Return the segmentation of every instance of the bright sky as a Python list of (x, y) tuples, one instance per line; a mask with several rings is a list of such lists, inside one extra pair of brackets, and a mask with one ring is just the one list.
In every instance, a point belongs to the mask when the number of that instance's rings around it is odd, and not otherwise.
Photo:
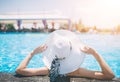
[(34, 13), (44, 11), (56, 12), (62, 15), (70, 17), (73, 21), (80, 20), (86, 25), (89, 26), (97, 26), (99, 28), (111, 28), (116, 27), (119, 23), (120, 25), (120, 0), (0, 0), (0, 13), (4, 13), (15, 12), (19, 11), (20, 12), (29, 12)]

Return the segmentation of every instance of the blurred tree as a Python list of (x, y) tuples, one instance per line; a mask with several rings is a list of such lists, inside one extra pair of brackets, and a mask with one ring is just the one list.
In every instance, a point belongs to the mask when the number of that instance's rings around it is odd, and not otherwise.
[(0, 33), (2, 30), (2, 24), (0, 22)]
[(6, 28), (7, 30), (5, 31), (10, 32), (15, 32), (16, 30), (14, 26), (12, 25), (14, 24), (6, 24)]
[(118, 25), (117, 28), (117, 32), (120, 32), (120, 25)]

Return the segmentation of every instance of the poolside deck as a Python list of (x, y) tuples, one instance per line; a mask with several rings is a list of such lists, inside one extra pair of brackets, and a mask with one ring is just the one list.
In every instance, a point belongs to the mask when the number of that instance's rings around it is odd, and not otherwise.
[[(0, 82), (50, 82), (49, 79), (49, 77), (47, 76), (38, 76), (26, 77), (18, 76), (14, 74), (4, 73), (0, 73)], [(113, 78), (115, 79), (108, 81), (106, 80), (102, 81), (104, 80), (99, 80), (84, 78), (79, 78), (71, 77), (70, 82), (120, 82), (120, 78)]]

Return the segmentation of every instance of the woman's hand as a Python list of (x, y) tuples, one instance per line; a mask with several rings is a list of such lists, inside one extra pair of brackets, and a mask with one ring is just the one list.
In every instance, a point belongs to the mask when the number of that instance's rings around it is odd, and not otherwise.
[(85, 47), (80, 48), (81, 51), (88, 54), (95, 54), (96, 52), (94, 49), (88, 46), (83, 46)]
[(83, 76), (92, 78), (101, 79), (109, 79), (109, 80), (115, 77), (114, 74), (109, 66), (105, 61), (93, 48), (87, 46), (83, 46), (85, 47), (80, 48), (81, 51), (87, 53), (88, 54), (92, 54), (94, 57), (98, 62), (100, 66), (102, 71), (94, 71), (82, 69), (78, 70), (80, 71), (81, 70), (80, 74), (81, 73), (80, 75)]
[(33, 50), (32, 53), (33, 55), (36, 54), (40, 53), (46, 50), (47, 48), (46, 44), (42, 45)]
[(47, 67), (41, 68), (27, 68), (27, 66), (29, 62), (34, 55), (42, 52), (46, 50), (47, 48), (48, 47), (44, 44), (45, 45), (42, 45), (33, 50), (30, 54), (26, 56), (26, 57), (20, 64), (17, 68), (16, 71), (17, 74), (20, 74), (26, 76), (39, 75), (44, 75), (49, 73), (47, 72), (49, 72)]

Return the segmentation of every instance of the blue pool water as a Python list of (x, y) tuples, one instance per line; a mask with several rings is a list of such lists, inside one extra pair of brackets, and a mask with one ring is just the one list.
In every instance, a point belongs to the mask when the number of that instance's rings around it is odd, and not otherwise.
[[(46, 33), (0, 33), (0, 72), (15, 72), (16, 67), (18, 66), (20, 62), (24, 59), (29, 52), (30, 52), (36, 47), (42, 44), (48, 36), (50, 34)], [(115, 73), (116, 77), (120, 77), (120, 35), (111, 35), (93, 34), (78, 34), (78, 35), (82, 41), (86, 44), (91, 46), (96, 49), (105, 60), (110, 66), (114, 73)], [(90, 55), (87, 55), (83, 64), (82, 63), (82, 67), (84, 67), (88, 69), (95, 70), (101, 70), (98, 64), (94, 58)], [(29, 67), (36, 68), (44, 66), (44, 64), (42, 60), (42, 56), (43, 55), (39, 54), (33, 57), (28, 66)]]

